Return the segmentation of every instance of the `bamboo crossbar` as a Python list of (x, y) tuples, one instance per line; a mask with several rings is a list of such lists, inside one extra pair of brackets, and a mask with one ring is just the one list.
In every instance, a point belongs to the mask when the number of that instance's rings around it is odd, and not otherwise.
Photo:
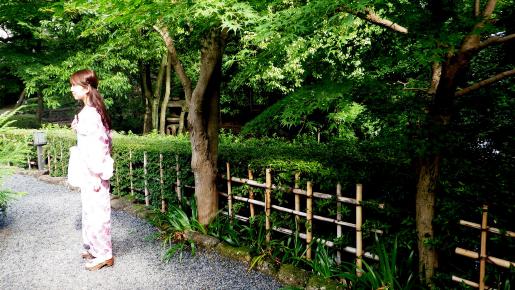
[[(291, 230), (283, 228), (275, 227), (274, 227), (273, 230), (284, 234), (292, 235), (296, 234)], [(363, 256), (369, 259), (379, 261), (379, 256), (376, 255), (368, 252), (363, 252)], [(325, 240), (320, 238), (315, 239), (320, 243), (322, 243), (329, 247), (335, 247), (335, 246), (334, 242)], [(344, 251), (351, 254), (356, 254), (356, 248), (350, 247), (349, 247), (348, 246), (343, 248)], [(306, 238), (306, 234), (302, 233), (298, 233), (299, 237), (305, 240)]]
[[(266, 184), (257, 182), (257, 181), (248, 179), (231, 176), (230, 180), (239, 183), (261, 188), (266, 188)], [(302, 189), (298, 189), (287, 187), (283, 187), (275, 185), (271, 185), (271, 189), (276, 190), (281, 190), (286, 192), (290, 192), (301, 195), (307, 196), (307, 191)], [(322, 199), (332, 199), (336, 197), (330, 194), (317, 192), (313, 192), (313, 196)], [(351, 198), (343, 197), (337, 197), (337, 201), (343, 202), (354, 205), (356, 204), (356, 200)], [(222, 178), (227, 179), (226, 175), (222, 175)]]
[[(245, 202), (252, 204), (257, 205), (264, 207), (265, 207), (265, 202), (257, 200), (251, 199), (248, 198), (235, 195), (232, 195), (233, 199)], [(223, 192), (219, 192), (219, 194), (225, 197), (228, 197), (228, 194)]]
[[(284, 228), (277, 227), (273, 227), (272, 230), (285, 234), (289, 235), (293, 235), (295, 234), (292, 230)], [(377, 255), (367, 252), (363, 252), (363, 256), (369, 259), (379, 261), (379, 257)], [(335, 247), (335, 246), (334, 242), (325, 240), (323, 239), (317, 238), (318, 242), (322, 243), (329, 247)], [(355, 254), (356, 253), (356, 249), (352, 247), (347, 246), (342, 249), (344, 251), (351, 254)], [(234, 218), (239, 220), (241, 221), (248, 222), (249, 218), (239, 215), (234, 215)], [(302, 233), (298, 233), (298, 236), (303, 239), (306, 240), (306, 234)], [(222, 215), (223, 214), (228, 216), (230, 214), (226, 211), (222, 211)]]
[[(313, 192), (313, 197), (324, 199), (331, 199), (336, 198), (336, 201), (342, 202), (353, 205), (357, 205), (356, 199), (340, 196), (335, 196), (331, 194), (317, 192)], [(266, 188), (266, 184), (257, 182), (258, 181), (248, 179), (231, 176), (230, 179), (235, 182), (252, 186), (260, 188)], [(307, 191), (299, 188), (284, 187), (273, 185), (272, 184), (271, 189), (275, 190), (279, 190), (293, 193), (305, 196), (307, 196)], [(377, 208), (384, 208), (384, 204), (379, 204)], [(227, 176), (222, 174), (221, 177), (227, 180)]]
[[(355, 224), (342, 221), (339, 221), (336, 219), (324, 217), (323, 216), (313, 215), (313, 219), (327, 222), (352, 228), (356, 228)], [(271, 208), (280, 211), (304, 217), (308, 215), (304, 212), (295, 210), (275, 205), (271, 205)], [(265, 207), (265, 203), (257, 200), (235, 195), (231, 196), (235, 200), (246, 202), (252, 204), (262, 206), (260, 207)], [(383, 230), (371, 229), (369, 231), (379, 234), (383, 234)], [(219, 194), (225, 197), (228, 197), (228, 194), (223, 192), (219, 192)]]
[[(459, 283), (463, 283), (467, 285), (475, 288), (479, 288), (479, 284), (475, 282), (458, 277), (453, 275), (451, 280)], [(491, 289), (490, 287), (486, 286), (485, 285), (485, 289)]]
[[(481, 225), (479, 224), (463, 220), (461, 220), (460, 219), (459, 224), (462, 225), (477, 229), (481, 229)], [(501, 235), (503, 235), (503, 232), (499, 229), (494, 227), (488, 227), (487, 229), (489, 232)], [(511, 237), (515, 237), (515, 232), (510, 231), (506, 231), (504, 234), (506, 236)]]
[[(510, 266), (515, 267), (515, 262), (513, 262), (491, 256), (487, 256), (486, 259), (489, 263), (502, 267), (506, 268), (510, 268)], [(475, 259), (479, 259), (479, 253), (469, 250), (458, 247), (456, 247), (455, 252), (456, 254), (464, 256), (470, 258)]]

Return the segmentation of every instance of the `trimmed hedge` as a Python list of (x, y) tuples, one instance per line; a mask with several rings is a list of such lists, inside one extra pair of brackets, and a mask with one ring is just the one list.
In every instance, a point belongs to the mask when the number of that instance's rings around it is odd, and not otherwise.
[[(287, 142), (279, 139), (244, 139), (222, 133), (220, 137), (218, 170), (220, 174), (226, 174), (226, 162), (231, 163), (231, 176), (246, 178), (250, 167), (254, 172), (254, 177), (257, 181), (264, 182), (266, 168), (272, 168), (273, 184), (293, 187), (295, 172), (301, 172), (301, 187), (305, 188), (306, 181), (313, 181), (315, 191), (334, 193), (337, 182), (341, 183), (344, 195), (352, 197), (354, 193), (355, 183), (368, 183), (370, 166), (365, 165), (364, 157), (352, 142), (343, 141), (321, 144), (308, 141)], [(112, 193), (118, 195), (126, 195), (130, 193), (129, 152), (132, 152), (133, 186), (136, 190), (134, 195), (135, 201), (144, 202), (144, 152), (147, 152), (147, 178), (152, 205), (160, 208), (161, 190), (159, 162), (159, 154), (163, 155), (164, 184), (163, 189), (164, 198), (169, 202), (177, 203), (175, 184), (177, 176), (176, 167), (177, 159), (179, 163), (179, 176), (184, 196), (184, 185), (193, 186), (194, 180), (190, 165), (191, 159), (191, 148), (188, 136), (162, 136), (154, 134), (144, 136), (113, 134), (113, 157), (115, 161), (115, 176), (111, 179)], [(76, 137), (70, 129), (56, 128), (58, 129), (46, 129), (48, 144), (44, 146), (45, 161), (50, 154), (51, 176), (66, 176), (70, 147), (76, 143)], [(35, 148), (31, 146), (33, 130), (14, 129), (7, 132), (8, 138), (22, 139), (33, 149), (29, 158), (37, 161)], [(326, 215), (328, 210), (332, 216), (336, 216), (334, 201), (317, 200), (315, 206), (315, 214), (320, 213)], [(273, 198), (280, 204), (287, 203), (291, 196), (276, 190)], [(365, 200), (370, 200), (380, 194), (369, 193), (365, 186)], [(234, 186), (233, 191), (237, 193), (247, 188), (243, 186)], [(225, 191), (226, 182), (219, 180), (220, 191)], [(256, 198), (262, 199), (262, 191), (256, 189)]]

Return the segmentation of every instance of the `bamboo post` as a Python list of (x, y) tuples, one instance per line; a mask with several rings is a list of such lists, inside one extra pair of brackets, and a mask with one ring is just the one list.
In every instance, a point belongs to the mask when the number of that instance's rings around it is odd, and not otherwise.
[(266, 179), (265, 200), (265, 219), (266, 237), (266, 241), (267, 245), (270, 245), (271, 237), (271, 224), (270, 220), (271, 210), (271, 190), (272, 184), (271, 169), (267, 167), (266, 172)]
[(147, 152), (144, 152), (144, 187), (145, 201), (145, 205), (148, 206), (150, 205), (149, 194), (148, 188), (147, 171)]
[(357, 184), (356, 187), (356, 273), (359, 278), (362, 274), (362, 257), (363, 253), (362, 242), (362, 184)]
[[(301, 208), (300, 199), (300, 195), (296, 193), (294, 193), (295, 203), (295, 211), (300, 212)], [(295, 178), (294, 189), (299, 189), (300, 185), (300, 172), (296, 172), (295, 174)], [(297, 214), (295, 214), (295, 219), (296, 231), (300, 231), (300, 216)]]
[(306, 227), (306, 241), (307, 245), (306, 254), (306, 258), (307, 260), (311, 260), (312, 253), (311, 249), (312, 235), (312, 223), (313, 215), (312, 206), (313, 198), (312, 200), (313, 194), (312, 184), (309, 180), (307, 183), (307, 190), (306, 211), (306, 220), (307, 218)]
[(116, 186), (116, 190), (118, 195), (122, 195), (120, 193), (120, 187), (119, 176), (118, 167), (116, 167), (115, 170)]
[(57, 155), (56, 149), (57, 148), (53, 147), (53, 154), (54, 152), (53, 157), (54, 155), (53, 159), (54, 169), (55, 174), (57, 174), (58, 170), (57, 172), (58, 168)]
[(129, 150), (129, 172), (130, 186), (130, 190), (131, 196), (134, 196), (133, 176), (132, 159), (132, 150)]
[[(254, 200), (254, 191), (252, 186), (249, 186), (249, 200)], [(255, 213), (254, 208), (254, 204), (250, 202), (249, 204), (250, 210), (250, 217), (254, 217)], [(249, 167), (248, 172), (248, 174), (249, 180), (253, 180), (253, 172)]]
[(63, 156), (63, 144), (64, 143), (60, 142), (60, 156), (61, 166), (62, 174), (64, 177), (65, 173), (65, 162)]
[(181, 190), (180, 173), (179, 157), (177, 153), (176, 156), (176, 186), (175, 188), (179, 203), (179, 205), (182, 199)]
[(487, 231), (488, 231), (487, 222), (488, 206), (483, 204), (482, 213), (481, 235), (480, 254), (480, 267), (479, 284), (479, 288), (480, 290), (484, 290), (485, 288), (485, 275), (486, 261), (487, 257), (486, 253)]
[(231, 179), (230, 166), (229, 162), (226, 162), (227, 183), (228, 205), (228, 211), (230, 220), (232, 221), (234, 217), (233, 206), (232, 188)]
[(163, 164), (163, 156), (161, 152), (159, 155), (159, 160), (160, 176), (160, 180), (161, 198), (161, 211), (163, 214), (166, 210), (166, 204), (164, 196), (164, 189)]
[(51, 167), (51, 159), (50, 150), (47, 151), (48, 167), (49, 174), (51, 177), (52, 172)]
[[(337, 215), (336, 217), (337, 221), (341, 221), (342, 220), (341, 207), (341, 202), (337, 200)], [(337, 254), (336, 259), (337, 266), (341, 264), (341, 252), (339, 248), (338, 247), (336, 254)], [(339, 183), (337, 183), (336, 192), (336, 194), (338, 198), (342, 196), (341, 191), (341, 184)], [(342, 234), (342, 226), (338, 224), (337, 225), (337, 239), (341, 238)]]

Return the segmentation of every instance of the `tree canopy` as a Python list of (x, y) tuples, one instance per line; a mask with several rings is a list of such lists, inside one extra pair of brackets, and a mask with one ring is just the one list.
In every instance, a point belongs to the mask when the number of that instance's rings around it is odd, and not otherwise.
[[(5, 0), (0, 5), (0, 26), (7, 34), (0, 39), (0, 97), (6, 100), (25, 93), (29, 98), (42, 98), (47, 109), (74, 105), (69, 95), (68, 78), (72, 72), (87, 67), (96, 70), (101, 78), (100, 88), (115, 117), (115, 129), (140, 131), (144, 127), (157, 129), (159, 106), (170, 96), (185, 100), (193, 155), (192, 167), (196, 175), (200, 214), (205, 214), (204, 224), (216, 213), (216, 172), (219, 124), (225, 119), (236, 120), (244, 125), (241, 133), (245, 136), (278, 136), (288, 138), (319, 138), (321, 142), (340, 140), (353, 141), (369, 162), (369, 178), (379, 179), (378, 191), (391, 177), (399, 181), (393, 195), (388, 188), (381, 192), (393, 201), (411, 205), (405, 211), (412, 216), (418, 235), (414, 247), (418, 247), (420, 278), (430, 284), (439, 265), (438, 251), (445, 263), (451, 251), (448, 243), (457, 239), (447, 236), (452, 227), (446, 223), (467, 211), (460, 203), (465, 199), (468, 206), (486, 202), (504, 209), (497, 219), (507, 221), (514, 211), (513, 202), (513, 122), (515, 59), (512, 52), (515, 47), (515, 6), (514, 0), (492, 1), (413, 1), (399, 0), (239, 1), (235, 0), (163, 1), (84, 1), (23, 1)], [(381, 166), (394, 163), (403, 168), (386, 174)], [(160, 109), (166, 111), (166, 102)]]

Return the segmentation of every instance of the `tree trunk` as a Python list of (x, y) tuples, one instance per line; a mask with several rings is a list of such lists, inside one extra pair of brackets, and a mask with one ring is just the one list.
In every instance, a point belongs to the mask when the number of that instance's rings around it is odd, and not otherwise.
[(167, 54), (163, 54), (161, 65), (160, 65), (156, 82), (156, 87), (153, 96), (149, 101), (151, 103), (152, 117), (152, 129), (159, 130), (159, 106), (161, 99), (162, 86), (167, 65)]
[(24, 88), (20, 94), (19, 98), (16, 103), (15, 106), (15, 108), (17, 108), (22, 105), (25, 99), (26, 93)]
[(150, 68), (148, 64), (141, 65), (141, 71), (142, 93), (143, 99), (145, 106), (145, 111), (143, 125), (143, 134), (150, 132), (152, 124), (151, 123), (151, 113), (149, 101), (151, 97), (151, 87)]
[(218, 140), (219, 116), (219, 96), (221, 76), (221, 65), (224, 43), (223, 45), (224, 37), (220, 33), (212, 32), (209, 38), (205, 39), (201, 52), (201, 64), (199, 80), (194, 90), (191, 98), (188, 118), (190, 130), (190, 140), (192, 148), (192, 155), (191, 166), (194, 173), (195, 181), (195, 194), (197, 202), (198, 212), (198, 219), (201, 224), (206, 225), (215, 217), (218, 210), (218, 195), (216, 186), (217, 168)]
[(440, 156), (439, 155), (420, 160), (419, 169), (419, 176), (417, 185), (416, 200), (416, 223), (418, 242), (419, 264), (419, 272), (421, 280), (429, 285), (435, 270), (438, 266), (438, 258), (436, 249), (432, 245), (432, 241), (434, 237), (434, 232), (432, 223), (435, 213), (436, 188), (439, 172)]
[(170, 97), (171, 85), (171, 71), (172, 73), (171, 67), (172, 69), (170, 53), (168, 53), (166, 69), (166, 73), (165, 92), (162, 103), (161, 104), (160, 119), (160, 123), (159, 130), (160, 134), (164, 135), (166, 130), (166, 118), (168, 105)]
[(42, 119), (44, 107), (44, 103), (42, 94), (38, 92), (37, 95), (37, 103), (36, 118), (40, 124), (42, 121)]

